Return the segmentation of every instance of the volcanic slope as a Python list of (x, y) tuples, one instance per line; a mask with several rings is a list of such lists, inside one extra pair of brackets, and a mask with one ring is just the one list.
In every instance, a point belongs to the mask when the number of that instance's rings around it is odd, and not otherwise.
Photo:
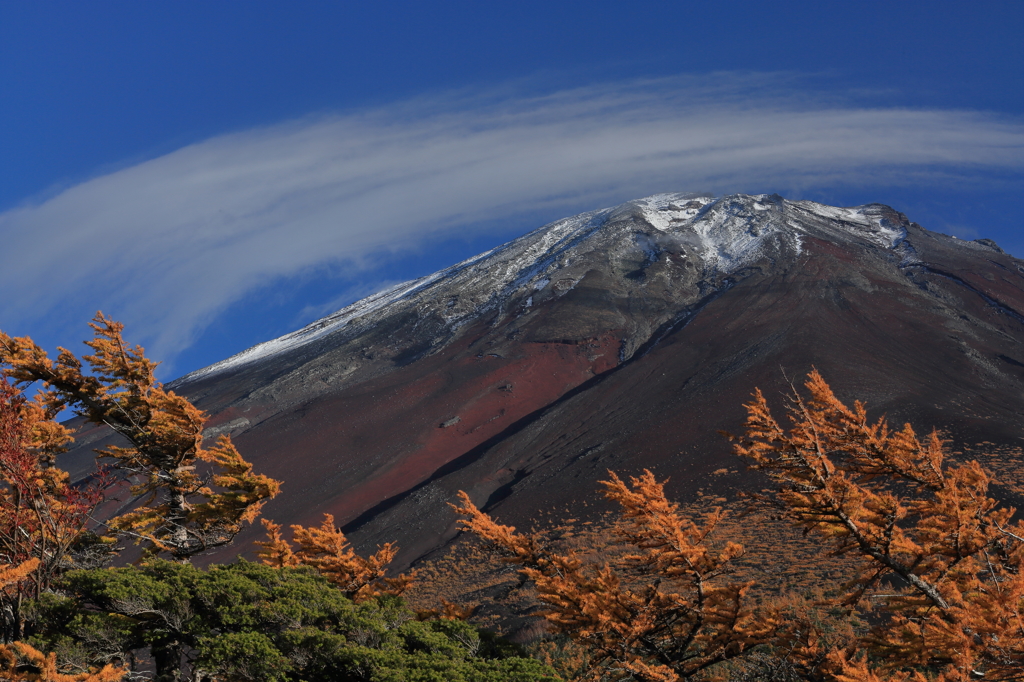
[[(446, 505), (461, 488), (504, 521), (524, 526), (543, 508), (597, 514), (596, 483), (610, 469), (629, 474), (646, 467), (671, 480), (669, 495), (682, 498), (700, 493), (728, 499), (743, 487), (765, 485), (741, 470), (719, 430), (740, 431), (745, 402), (756, 385), (780, 406), (779, 393), (817, 366), (842, 399), (864, 398), (873, 414), (944, 430), (956, 439), (1018, 445), (1024, 433), (1024, 264), (987, 240), (967, 242), (927, 231), (886, 205), (836, 208), (772, 196), (663, 194), (561, 220), (441, 272), (369, 297), (301, 330), (184, 377), (171, 385), (213, 415), (208, 436), (228, 432), (257, 470), (284, 481), (283, 493), (264, 512), (279, 523), (318, 524), (325, 512), (333, 514), (362, 550), (397, 540), (403, 566), (445, 545), (455, 535), (454, 516)], [(90, 448), (105, 436), (95, 429), (82, 439)], [(245, 544), (263, 533), (256, 527), (239, 538)]]

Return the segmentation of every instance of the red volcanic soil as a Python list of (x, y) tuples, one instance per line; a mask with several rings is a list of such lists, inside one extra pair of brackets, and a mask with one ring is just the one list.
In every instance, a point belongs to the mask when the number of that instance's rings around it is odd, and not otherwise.
[(400, 496), (420, 484), (455, 459), (507, 429), (509, 425), (547, 405), (574, 388), (617, 365), (620, 340), (613, 332), (578, 343), (522, 343), (506, 356), (480, 351), (482, 334), (468, 344), (455, 344), (438, 354), (384, 376), (310, 402), (294, 412), (280, 413), (234, 439), (242, 452), (263, 473), (284, 481), (285, 493), (265, 507), (265, 516), (305, 525), (318, 524), (324, 513), (333, 514), (339, 524), (348, 523), (382, 502)]

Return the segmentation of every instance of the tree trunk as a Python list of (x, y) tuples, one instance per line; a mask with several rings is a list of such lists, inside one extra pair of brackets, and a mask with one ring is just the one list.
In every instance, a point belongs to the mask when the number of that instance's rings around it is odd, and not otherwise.
[[(191, 555), (187, 530), (186, 526), (188, 521), (187, 503), (186, 496), (175, 486), (170, 492), (169, 506), (167, 520), (171, 528), (168, 539), (172, 556), (181, 563), (188, 563)], [(176, 475), (177, 471), (171, 473)]]
[(16, 616), (15, 611), (10, 599), (5, 597), (2, 602), (2, 606), (0, 606), (0, 614), (2, 614), (2, 618), (0, 618), (0, 638), (3, 644), (8, 644), (17, 639)]
[(181, 665), (183, 650), (182, 644), (177, 639), (152, 645), (152, 653), (156, 669), (156, 675), (153, 682), (180, 682), (184, 679)]
[(22, 606), (23, 596), (20, 589), (19, 589), (13, 605), (14, 639), (21, 641), (24, 637), (24, 619)]

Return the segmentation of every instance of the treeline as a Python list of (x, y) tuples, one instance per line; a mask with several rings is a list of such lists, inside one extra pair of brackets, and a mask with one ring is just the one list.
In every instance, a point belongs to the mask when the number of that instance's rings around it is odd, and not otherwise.
[[(228, 544), (278, 491), (281, 483), (253, 471), (226, 435), (204, 446), (204, 413), (154, 380), (154, 363), (122, 339), (122, 326), (98, 313), (88, 355), (80, 359), (63, 348), (53, 360), (29, 338), (0, 338), (0, 679), (96, 682), (135, 679), (166, 681), (441, 681), (626, 680), (670, 682), (683, 679), (834, 682), (1024, 680), (1024, 523), (988, 495), (993, 477), (975, 461), (949, 464), (941, 438), (868, 420), (864, 404), (842, 404), (816, 371), (788, 398), (786, 426), (776, 420), (761, 392), (754, 393), (743, 437), (733, 437), (735, 453), (776, 482), (777, 490), (753, 501), (821, 540), (821, 550), (853, 562), (854, 570), (836, 597), (766, 598), (735, 570), (745, 548), (720, 536), (721, 509), (693, 517), (665, 497), (663, 486), (650, 472), (624, 480), (611, 472), (602, 492), (621, 509), (612, 531), (628, 551), (601, 554), (560, 550), (540, 535), (497, 524), (463, 493), (455, 506), (465, 528), (517, 569), (545, 608), (546, 640), (528, 652), (468, 623), (469, 609), (442, 600), (429, 610), (412, 610), (402, 598), (417, 577), (388, 573), (397, 548), (388, 543), (368, 557), (357, 555), (329, 515), (319, 527), (291, 526), (291, 540), (269, 519), (258, 559), (199, 569), (191, 561), (204, 552)], [(76, 486), (56, 463), (73, 435), (55, 420), (67, 408), (120, 434), (127, 444), (98, 451), (101, 469)], [(128, 511), (100, 523), (96, 511), (117, 489), (131, 496)], [(143, 557), (129, 566), (117, 558), (128, 543)], [(32, 385), (40, 389), (31, 400), (22, 392)]]

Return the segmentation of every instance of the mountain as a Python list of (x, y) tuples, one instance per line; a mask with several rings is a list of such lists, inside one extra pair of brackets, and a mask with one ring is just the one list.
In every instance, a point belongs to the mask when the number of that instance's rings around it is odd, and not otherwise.
[[(363, 550), (392, 539), (403, 548), (398, 561), (405, 566), (442, 547), (455, 535), (454, 516), (446, 505), (460, 488), (505, 522), (526, 526), (539, 510), (556, 508), (580, 516), (601, 512), (596, 483), (610, 469), (629, 474), (646, 467), (669, 479), (672, 497), (725, 499), (764, 482), (743, 471), (719, 430), (740, 431), (745, 413), (742, 404), (758, 386), (779, 406), (782, 392), (816, 366), (843, 400), (865, 399), (873, 414), (938, 429), (959, 442), (1017, 446), (1024, 435), (1024, 264), (987, 240), (965, 241), (926, 230), (886, 205), (839, 208), (772, 196), (662, 194), (561, 220), (448, 269), (369, 297), (307, 327), (179, 379), (171, 385), (212, 415), (208, 436), (228, 432), (257, 470), (284, 481), (283, 494), (265, 507), (265, 515), (282, 523), (317, 524), (328, 511)], [(89, 449), (108, 437), (101, 429), (90, 429), (67, 461), (84, 471)], [(263, 533), (257, 527), (242, 535), (232, 554)]]

